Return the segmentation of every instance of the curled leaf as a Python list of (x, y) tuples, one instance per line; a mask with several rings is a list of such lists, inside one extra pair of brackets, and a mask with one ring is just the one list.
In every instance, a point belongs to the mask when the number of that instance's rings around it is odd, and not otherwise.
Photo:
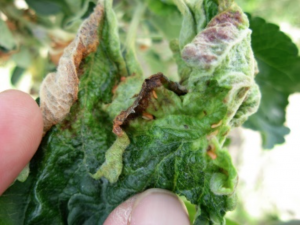
[[(111, 147), (107, 151), (105, 155), (105, 161), (92, 177), (95, 179), (99, 179), (103, 177), (107, 178), (111, 183), (116, 183), (122, 171), (123, 165), (122, 161), (123, 161), (122, 155), (130, 143), (129, 139), (126, 133), (123, 131), (122, 126), (129, 124), (130, 120), (132, 120), (139, 116), (146, 120), (153, 120), (153, 115), (146, 112), (147, 108), (148, 108), (152, 98), (157, 99), (158, 97), (155, 91), (155, 88), (164, 87), (174, 92), (179, 95), (187, 94), (187, 90), (183, 87), (176, 83), (168, 80), (161, 72), (146, 79), (143, 84), (140, 92), (131, 106), (125, 110), (121, 111), (119, 115), (116, 116), (113, 122), (113, 131), (117, 136), (117, 138)], [(120, 84), (122, 90), (122, 86), (127, 86), (126, 82)]]
[(104, 13), (102, 4), (99, 3), (95, 8), (93, 12), (88, 19), (85, 20), (80, 28), (76, 37), (65, 49), (64, 52), (59, 61), (57, 72), (48, 74), (41, 85), (40, 92), (40, 107), (42, 112), (44, 125), (44, 134), (54, 125), (63, 120), (69, 112), (72, 105), (77, 99), (80, 70), (80, 64), (84, 58), (92, 52), (95, 52), (99, 43), (98, 34), (98, 28)]
[(248, 28), (248, 22), (247, 18), (238, 7), (236, 8), (233, 7), (219, 14), (210, 21), (205, 29), (201, 32), (194, 38), (193, 42), (185, 46), (182, 52), (182, 57), (186, 62), (189, 66), (196, 67), (207, 70), (212, 70), (216, 68), (228, 53), (229, 50), (235, 45), (243, 40), (247, 35), (250, 31)]

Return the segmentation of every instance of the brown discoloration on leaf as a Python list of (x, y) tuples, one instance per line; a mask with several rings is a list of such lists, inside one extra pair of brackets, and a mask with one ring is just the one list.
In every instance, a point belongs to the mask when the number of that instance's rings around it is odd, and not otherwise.
[(80, 65), (83, 59), (88, 56), (91, 52), (95, 52), (99, 43), (98, 32), (98, 28), (104, 14), (104, 10), (102, 5), (98, 4), (95, 8), (93, 13), (89, 17), (88, 19), (84, 21), (79, 30), (76, 37), (65, 49), (63, 54), (60, 58), (57, 72), (48, 74), (41, 85), (40, 94), (40, 107), (42, 112), (44, 125), (44, 134), (54, 125), (63, 120), (69, 112), (72, 105), (77, 99), (80, 71)]
[(222, 120), (221, 119), (218, 123), (214, 124), (211, 125), (211, 128), (215, 128), (220, 126), (222, 124)]
[(207, 151), (209, 151), (216, 152), (216, 148), (215, 145), (211, 144), (207, 147)]
[(56, 65), (58, 65), (60, 57), (64, 54), (63, 53), (64, 49), (70, 44), (72, 40), (67, 41), (57, 40), (52, 36), (50, 36), (50, 37), (52, 41), (51, 45), (51, 49), (49, 53), (50, 60)]
[(207, 151), (207, 154), (211, 159), (215, 160), (217, 157), (216, 153), (215, 153), (211, 151)]
[(230, 130), (229, 129), (225, 131), (225, 132), (221, 135), (225, 137), (226, 136), (229, 134)]
[[(122, 128), (121, 127), (122, 125), (126, 125), (129, 121), (130, 120), (135, 118), (140, 115), (142, 115), (143, 116), (149, 104), (151, 96), (153, 95), (153, 90), (158, 87), (163, 86), (179, 95), (183, 95), (187, 93), (187, 90), (183, 87), (179, 85), (180, 84), (168, 80), (162, 73), (158, 73), (158, 74), (153, 75), (145, 80), (142, 86), (142, 88), (132, 106), (130, 106), (127, 110), (123, 111), (114, 119), (113, 132), (118, 136), (122, 136), (123, 132)], [(153, 117), (150, 113), (149, 115)]]
[(115, 94), (118, 87), (118, 85), (114, 85), (112, 89), (112, 93)]
[(143, 51), (145, 51), (149, 49), (149, 46), (144, 44), (140, 44), (142, 45), (139, 45), (139, 49)]
[(225, 23), (230, 23), (237, 27), (242, 23), (245, 23), (244, 18), (241, 11), (237, 11), (229, 10), (227, 11), (225, 11), (219, 14), (210, 21), (208, 25), (210, 27), (212, 27), (217, 25), (221, 26), (225, 26), (227, 24)]
[(213, 159), (213, 160), (217, 158), (216, 149), (214, 145), (209, 145), (206, 152), (209, 157)]
[(232, 7), (225, 11), (220, 13), (216, 16), (208, 23), (207, 27), (196, 36), (192, 42), (186, 45), (182, 51), (182, 57), (186, 62), (190, 66), (194, 67), (198, 67), (202, 69), (209, 70), (215, 68), (218, 64), (219, 60), (221, 60), (225, 52), (232, 47), (232, 45), (238, 41), (242, 37), (244, 33), (249, 32), (248, 26), (248, 22), (247, 18), (243, 13), (240, 8), (233, 4)]
[(218, 135), (219, 131), (220, 130), (216, 130), (211, 133), (207, 135), (207, 139), (211, 139), (216, 136)]

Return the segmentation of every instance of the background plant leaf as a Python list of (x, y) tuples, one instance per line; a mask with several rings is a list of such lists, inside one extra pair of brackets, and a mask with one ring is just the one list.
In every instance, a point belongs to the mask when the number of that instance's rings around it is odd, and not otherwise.
[(62, 11), (69, 13), (67, 5), (64, 0), (61, 1), (59, 0), (54, 1), (50, 0), (39, 0), (41, 1), (33, 0), (26, 0), (26, 3), (36, 12), (41, 15), (51, 15), (56, 14)]
[(249, 14), (250, 26), (253, 32), (252, 35), (252, 46), (255, 57), (258, 63), (259, 72), (256, 78), (256, 81), (259, 85), (262, 95), (260, 107), (257, 113), (251, 116), (244, 126), (260, 132), (262, 136), (263, 143), (263, 147), (270, 150), (274, 145), (284, 143), (284, 136), (289, 133), (289, 129), (284, 126), (286, 113), (285, 110), (288, 104), (288, 98), (291, 93), (298, 92), (300, 91), (300, 59), (298, 55), (298, 50), (296, 46), (287, 35), (280, 31), (278, 26), (267, 22), (261, 18), (256, 17), (252, 18)]
[(24, 74), (25, 70), (24, 68), (17, 66), (13, 69), (11, 77), (11, 84), (16, 85), (20, 79), (21, 79), (23, 74)]
[(0, 39), (0, 47), (2, 47), (6, 49), (7, 50), (12, 50), (16, 45), (16, 43), (13, 36), (11, 32), (4, 21), (0, 17), (0, 28), (1, 32)]

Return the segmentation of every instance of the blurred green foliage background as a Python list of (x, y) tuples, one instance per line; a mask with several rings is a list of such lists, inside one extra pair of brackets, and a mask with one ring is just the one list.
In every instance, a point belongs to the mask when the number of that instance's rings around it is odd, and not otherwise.
[(290, 23), (291, 25), (299, 28), (300, 26), (300, 16), (299, 9), (300, 1), (298, 0), (282, 0), (278, 1), (270, 0), (236, 0), (237, 3), (242, 7), (245, 12), (249, 12), (254, 16), (259, 16), (264, 18), (269, 22), (271, 22), (277, 24), (284, 22)]

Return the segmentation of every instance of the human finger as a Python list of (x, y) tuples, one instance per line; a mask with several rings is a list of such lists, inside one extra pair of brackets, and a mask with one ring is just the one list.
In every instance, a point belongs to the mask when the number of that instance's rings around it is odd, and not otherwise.
[(0, 195), (7, 189), (30, 160), (36, 151), (41, 140), (43, 127), (42, 116), (39, 108), (35, 101), (27, 94), (23, 92), (14, 90), (9, 90), (0, 93), (0, 181)]
[(105, 225), (164, 225), (168, 224), (177, 225), (190, 225), (188, 214), (186, 209), (184, 205), (180, 199), (174, 194), (168, 191), (160, 189), (149, 189), (143, 193), (132, 197), (117, 207), (108, 217), (104, 224)]

